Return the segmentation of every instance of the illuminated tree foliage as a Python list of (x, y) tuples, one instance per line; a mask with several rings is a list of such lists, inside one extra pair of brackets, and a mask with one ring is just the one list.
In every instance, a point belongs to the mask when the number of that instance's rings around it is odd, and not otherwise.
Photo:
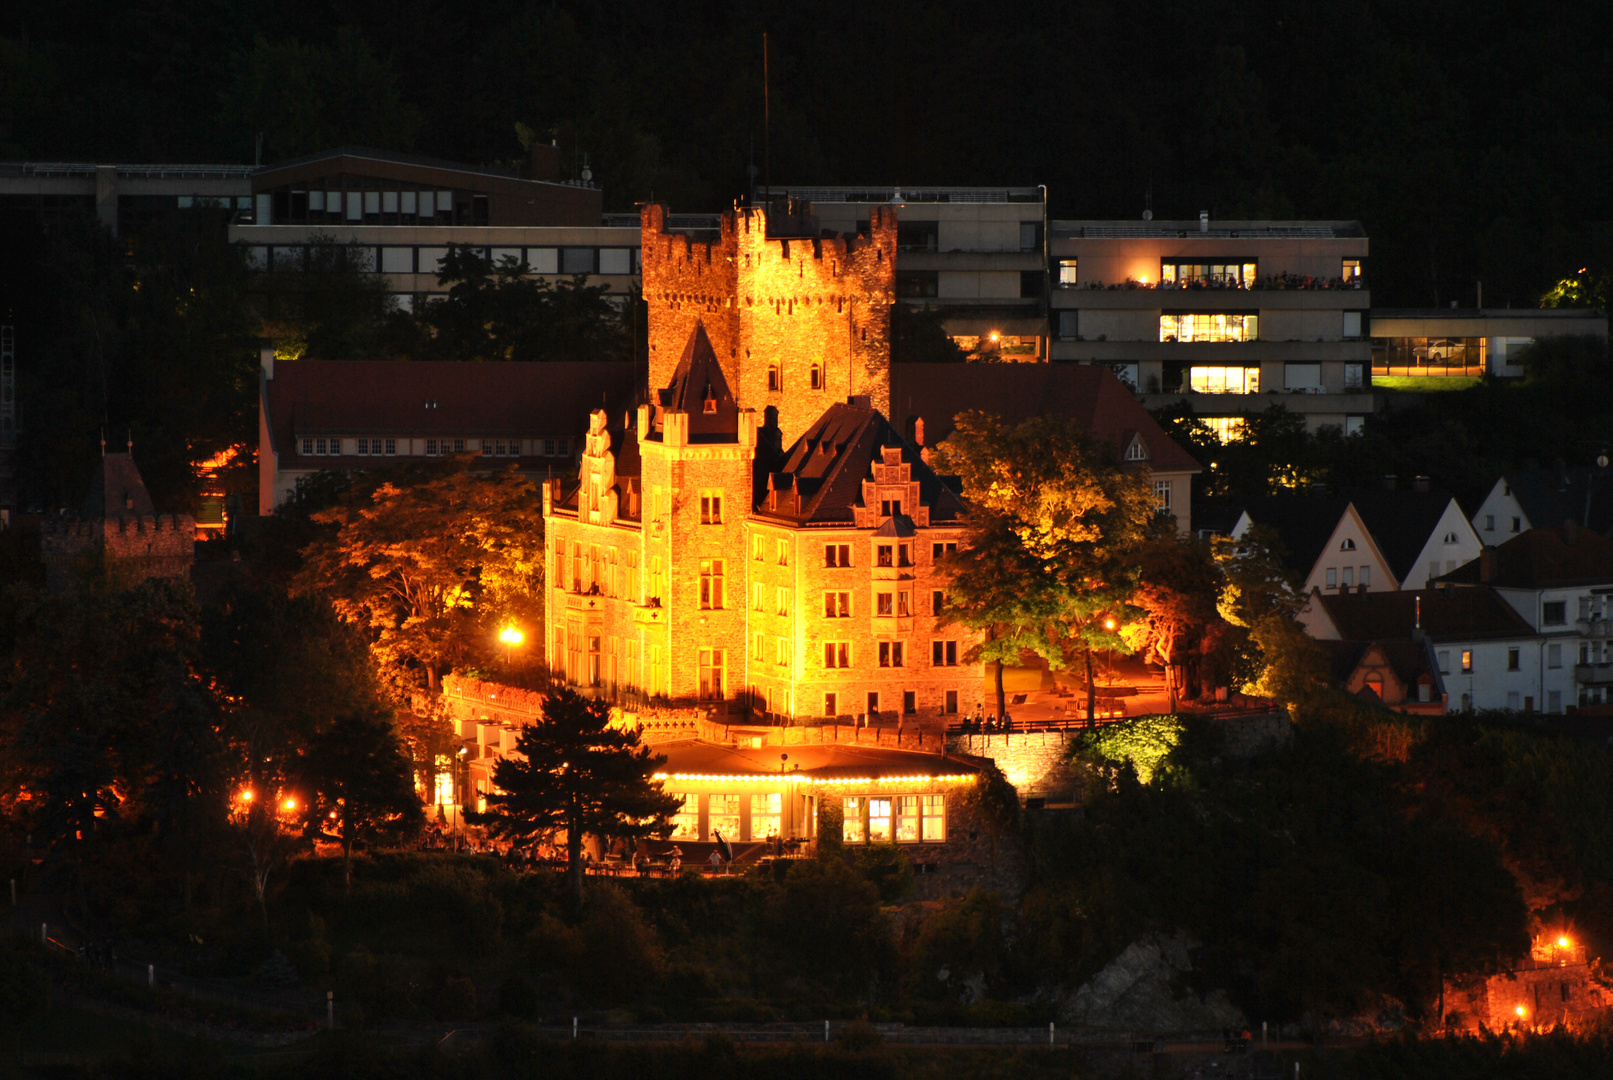
[(1189, 659), (1215, 649), (1223, 625), (1214, 604), (1222, 581), (1205, 543), (1180, 537), (1173, 532), (1157, 531), (1138, 551), (1139, 583), (1130, 601), (1140, 615), (1122, 626), (1121, 634), (1131, 649), (1164, 668), (1170, 709), (1175, 710), (1183, 684), (1188, 684)]
[(958, 475), (971, 511), (970, 539), (950, 561), (949, 618), (986, 635), (974, 656), (997, 665), (997, 710), (1001, 716), (1006, 706), (1000, 665), (1017, 662), (1022, 651), (1033, 651), (1055, 669), (1066, 667), (1078, 650), (1088, 657), (1089, 715), (1092, 707), (1091, 649), (1129, 650), (1119, 631), (1138, 580), (1133, 555), (1155, 519), (1154, 502), (1145, 474), (1122, 471), (1111, 450), (1098, 446), (1073, 422), (1039, 416), (1014, 427), (989, 414), (970, 412), (959, 415), (955, 432), (935, 450), (933, 464), (943, 473)]
[(479, 472), (467, 458), (392, 475), (372, 490), (360, 491), (312, 518), (334, 530), (308, 546), (296, 586), (303, 594), (327, 596), (342, 619), (366, 629), (382, 673), (400, 688), (412, 685), (421, 674), (434, 689), (439, 675), (450, 667), (483, 665), (495, 657), (497, 626), (513, 617), (533, 625), (540, 621), (543, 554), (541, 507), (536, 487), (513, 468)]
[(523, 729), (514, 756), (500, 759), (492, 776), (498, 790), (487, 797), (489, 808), (485, 813), (467, 812), (467, 821), (486, 826), (491, 834), (524, 847), (562, 830), (566, 833), (569, 889), (574, 906), (580, 907), (582, 896), (582, 842), (585, 834), (614, 839), (635, 840), (651, 836), (666, 837), (671, 831), (670, 817), (681, 806), (679, 798), (664, 793), (662, 783), (652, 777), (666, 761), (642, 744), (638, 731), (610, 725), (610, 704), (602, 699), (585, 698), (568, 687), (557, 687), (545, 695), (542, 720)]

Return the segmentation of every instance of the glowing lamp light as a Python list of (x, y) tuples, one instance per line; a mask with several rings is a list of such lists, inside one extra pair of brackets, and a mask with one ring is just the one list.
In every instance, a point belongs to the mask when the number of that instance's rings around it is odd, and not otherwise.
[(1104, 619), (1104, 628), (1113, 631), (1116, 627), (1116, 622), (1112, 617)]
[(244, 789), (239, 794), (239, 799), (244, 802), (251, 802), (255, 796), (251, 789)]
[(1526, 1010), (1525, 1006), (1520, 1004), (1521, 1005), (1516, 1006), (1514, 1011), (1517, 1016), (1521, 1018), (1526, 1015)]
[(1565, 936), (1559, 936), (1556, 941), (1557, 948), (1568, 948), (1570, 944), (1569, 939)]
[(298, 805), (294, 798), (287, 798), (283, 804), (283, 809), (286, 811), (294, 811)]
[(512, 625), (502, 628), (499, 634), (499, 640), (505, 644), (511, 646), (520, 645), (524, 640), (524, 634), (519, 629)]

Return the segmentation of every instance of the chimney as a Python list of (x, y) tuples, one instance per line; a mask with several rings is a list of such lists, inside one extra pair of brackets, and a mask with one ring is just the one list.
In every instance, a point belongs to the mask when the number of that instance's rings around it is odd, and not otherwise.
[(1413, 490), (1417, 492), (1427, 492), (1431, 491), (1431, 478), (1424, 475), (1419, 475), (1414, 477), (1413, 482)]
[(1199, 232), (1208, 232), (1209, 228), (1209, 218), (1210, 216), (1208, 211), (1201, 211), (1199, 215)]
[(1480, 581), (1486, 583), (1494, 579), (1497, 570), (1496, 559), (1496, 548), (1487, 545), (1481, 551), (1479, 559), (1479, 573)]
[(1385, 490), (1393, 491), (1397, 489), (1397, 481), (1398, 479), (1396, 474), (1386, 474), (1383, 478), (1383, 486)]

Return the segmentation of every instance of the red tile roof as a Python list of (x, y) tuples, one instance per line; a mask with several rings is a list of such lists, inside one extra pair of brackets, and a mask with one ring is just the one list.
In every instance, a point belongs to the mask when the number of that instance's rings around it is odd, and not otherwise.
[(1432, 640), (1478, 640), (1534, 636), (1533, 628), (1511, 605), (1490, 588), (1474, 587), (1341, 594), (1337, 595), (1314, 593), (1309, 602), (1320, 604), (1343, 640), (1386, 642), (1411, 639), (1419, 618), (1419, 599), (1421, 629)]
[[(1460, 584), (1483, 582), (1494, 587), (1533, 589), (1585, 584), (1613, 583), (1613, 541), (1581, 526), (1566, 523), (1558, 527), (1534, 528), (1517, 536), (1437, 580)], [(1493, 559), (1493, 575), (1485, 577), (1485, 566)]]
[[(296, 436), (468, 437), (582, 437), (591, 411), (597, 408), (616, 409), (632, 395), (635, 387), (635, 365), (623, 362), (576, 362), (572, 363), (348, 361), (278, 361), (264, 387), (271, 437), (284, 465), (297, 458)], [(373, 459), (316, 458), (309, 464), (373, 463)]]
[(913, 417), (924, 420), (924, 443), (932, 447), (951, 433), (956, 414), (971, 409), (992, 413), (1013, 424), (1035, 416), (1047, 415), (1072, 418), (1093, 437), (1114, 447), (1117, 455), (1122, 454), (1132, 433), (1140, 434), (1149, 454), (1151, 469), (1166, 472), (1200, 472), (1201, 466), (1165, 432), (1128, 389), (1106, 366), (1055, 363), (1039, 364), (892, 364), (891, 419), (906, 432)]

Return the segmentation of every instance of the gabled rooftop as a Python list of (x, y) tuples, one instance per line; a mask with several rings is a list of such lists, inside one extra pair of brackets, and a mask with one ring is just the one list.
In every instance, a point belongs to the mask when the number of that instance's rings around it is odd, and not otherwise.
[(103, 453), (80, 510), (80, 519), (89, 520), (155, 516), (156, 508), (130, 453)]
[(662, 410), (688, 413), (690, 442), (738, 441), (739, 409), (702, 322), (697, 322), (668, 387), (658, 390), (658, 402)]
[(930, 509), (930, 520), (935, 523), (957, 521), (965, 511), (962, 501), (921, 458), (919, 448), (907, 441), (881, 413), (865, 404), (838, 403), (829, 407), (796, 442), (784, 452), (782, 464), (769, 476), (769, 485), (781, 489), (793, 488), (799, 495), (798, 508), (760, 509), (761, 514), (806, 523), (848, 523), (854, 520), (853, 508), (861, 504), (864, 480), (870, 476), (874, 462), (882, 460), (884, 448), (900, 448), (902, 463), (911, 466), (911, 478), (919, 484), (921, 502)]
[(1309, 603), (1320, 606), (1342, 640), (1387, 642), (1412, 639), (1418, 626), (1431, 640), (1478, 640), (1532, 637), (1535, 631), (1519, 613), (1491, 588), (1455, 589), (1435, 589), (1339, 594), (1312, 593)]
[(1504, 473), (1502, 479), (1528, 518), (1532, 527), (1554, 529), (1566, 521), (1574, 521), (1605, 536), (1613, 529), (1613, 475), (1610, 470), (1594, 467), (1519, 470)]
[(1568, 521), (1557, 528), (1536, 528), (1520, 534), (1498, 547), (1484, 550), (1481, 557), (1437, 579), (1440, 584), (1467, 585), (1483, 584), (1495, 587), (1533, 590), (1582, 585), (1613, 584), (1613, 541)]

